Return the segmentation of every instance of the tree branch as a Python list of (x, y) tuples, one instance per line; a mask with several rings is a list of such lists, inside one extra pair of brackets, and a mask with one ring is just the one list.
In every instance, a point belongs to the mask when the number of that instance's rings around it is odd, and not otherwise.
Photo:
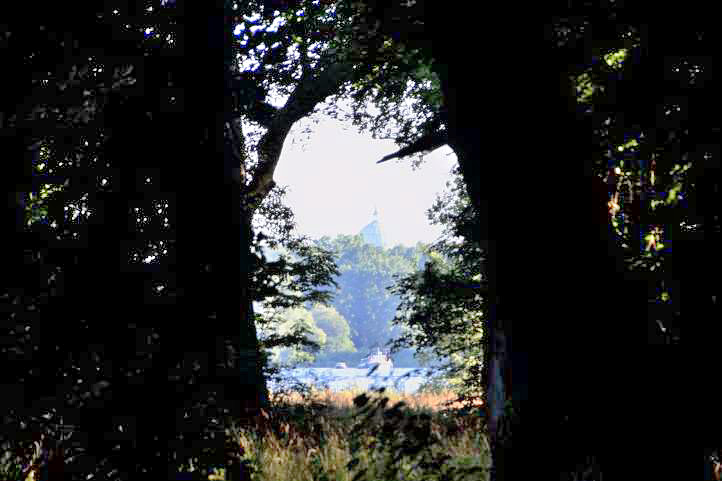
[(342, 85), (352, 79), (353, 67), (352, 63), (342, 63), (337, 61), (333, 52), (327, 51), (321, 58), (316, 69), (309, 69), (302, 76), (293, 92), (284, 106), (276, 111), (268, 124), (268, 129), (259, 142), (258, 150), (259, 164), (254, 176), (246, 191), (249, 200), (253, 209), (258, 206), (275, 184), (273, 180), (273, 175), (279, 159), (285, 139), (294, 123), (312, 113), (316, 106), (324, 101), (328, 96), (338, 93)]
[[(242, 111), (250, 120), (259, 124), (265, 128), (269, 128), (271, 122), (274, 116), (277, 115), (279, 110), (263, 100), (267, 93), (256, 83), (258, 80), (252, 77), (240, 75), (235, 75), (230, 81), (230, 93), (233, 98), (234, 96), (233, 109), (240, 108)], [(238, 106), (237, 102), (241, 103)]]
[(250, 120), (261, 125), (263, 128), (269, 128), (273, 118), (277, 114), (279, 109), (265, 102), (256, 102), (251, 108), (244, 112)]
[(411, 144), (391, 154), (387, 155), (376, 163), (381, 163), (394, 158), (402, 158), (421, 152), (431, 151), (448, 144), (448, 133), (447, 129), (442, 131), (436, 131), (425, 135), (415, 141)]

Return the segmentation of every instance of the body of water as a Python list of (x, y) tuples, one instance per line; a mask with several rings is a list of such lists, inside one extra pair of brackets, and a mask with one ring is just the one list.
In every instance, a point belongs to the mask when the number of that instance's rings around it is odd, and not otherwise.
[[(421, 385), (431, 377), (431, 370), (423, 368), (395, 368), (391, 370), (378, 370), (371, 374), (371, 368), (347, 368), (343, 369), (329, 368), (295, 368), (282, 371), (282, 375), (291, 382), (296, 381), (322, 388), (327, 387), (332, 391), (336, 392), (355, 387), (365, 390), (380, 387), (393, 388), (400, 392), (411, 394), (417, 391)], [(269, 389), (274, 390), (278, 389), (278, 383), (269, 382)]]

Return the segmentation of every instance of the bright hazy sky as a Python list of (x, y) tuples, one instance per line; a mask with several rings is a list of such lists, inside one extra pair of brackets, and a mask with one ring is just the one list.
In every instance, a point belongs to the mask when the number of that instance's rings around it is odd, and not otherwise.
[[(334, 237), (338, 234), (356, 234), (371, 221), (375, 206), (378, 210), (385, 246), (392, 247), (398, 244), (413, 246), (419, 241), (432, 243), (441, 234), (442, 228), (429, 223), (425, 212), (433, 205), (436, 194), (446, 190), (446, 182), (451, 179), (450, 171), (456, 162), (456, 157), (447, 145), (427, 155), (424, 164), (414, 172), (411, 166), (412, 157), (375, 164), (382, 157), (399, 149), (392, 140), (374, 140), (369, 133), (361, 133), (352, 125), (317, 113), (318, 124), (303, 120), (296, 124), (287, 138), (274, 177), (277, 184), (288, 186), (285, 202), (294, 212), (298, 232), (316, 238), (326, 235)], [(311, 134), (302, 131), (305, 126), (311, 127)]]

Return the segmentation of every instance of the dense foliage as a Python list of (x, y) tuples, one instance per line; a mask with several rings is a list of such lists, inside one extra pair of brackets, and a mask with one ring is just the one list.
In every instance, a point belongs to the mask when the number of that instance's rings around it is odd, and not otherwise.
[[(315, 246), (325, 252), (329, 252), (339, 271), (334, 275), (335, 289), (319, 286), (318, 290), (329, 296), (328, 306), (311, 302), (304, 303), (305, 310), (290, 310), (272, 311), (275, 306), (272, 301), (265, 303), (263, 310), (267, 315), (268, 321), (263, 321), (265, 332), (287, 331), (293, 323), (295, 315), (307, 320), (301, 323), (313, 331), (317, 328), (324, 332), (326, 343), (314, 355), (312, 346), (291, 349), (282, 354), (282, 350), (275, 350), (275, 358), (290, 356), (298, 360), (305, 360), (316, 366), (332, 366), (337, 362), (344, 361), (355, 365), (374, 347), (382, 348), (388, 344), (393, 336), (403, 332), (404, 328), (400, 326), (395, 327), (390, 323), (396, 312), (400, 299), (388, 291), (398, 276), (406, 275), (421, 267), (427, 257), (424, 245), (420, 243), (415, 247), (405, 247), (401, 245), (385, 249), (366, 243), (361, 236), (340, 235), (333, 239), (326, 237), (314, 241)], [(414, 359), (412, 350), (408, 349), (393, 356), (398, 367), (415, 367), (419, 362)], [(285, 256), (283, 249), (268, 252), (269, 258)], [(281, 322), (270, 322), (277, 317)]]
[(334, 239), (322, 238), (317, 241), (319, 245), (335, 253), (340, 275), (337, 280), (339, 287), (333, 305), (340, 314), (349, 321), (351, 328), (351, 338), (358, 350), (365, 351), (375, 346), (383, 346), (389, 338), (393, 327), (389, 321), (394, 317), (399, 298), (386, 291), (386, 287), (393, 284), (394, 276), (407, 273), (416, 268), (422, 260), (423, 252), (420, 245), (414, 248), (398, 246), (391, 249), (383, 249), (364, 242), (361, 236), (340, 235)]
[(473, 221), (470, 217), (470, 204), (461, 178), (456, 168), (454, 181), (447, 184), (450, 189), (438, 198), (427, 214), (432, 223), (443, 225), (445, 229), (442, 237), (428, 248), (430, 253), (429, 260), (423, 268), (403, 277), (390, 290), (402, 298), (393, 323), (410, 327), (409, 331), (393, 343), (394, 349), (406, 346), (413, 346), (417, 348), (431, 348), (439, 358), (449, 358), (440, 373), (457, 391), (461, 399), (479, 399), (483, 390), (483, 384), (481, 376), (484, 302), (478, 288), (482, 280), (480, 260), (482, 253), (471, 241), (468, 229)]
[[(173, 42), (179, 40), (172, 28), (175, 24), (173, 15), (164, 16), (151, 9), (126, 24), (119, 22), (130, 10), (119, 9), (106, 12), (110, 24), (115, 15), (119, 18), (105, 34), (115, 33), (115, 39), (124, 38), (126, 51), (147, 57), (150, 66), (140, 72), (137, 56), (129, 67), (106, 79), (114, 82), (113, 87), (129, 87), (141, 81), (149, 95), (162, 94), (159, 109), (145, 108), (144, 99), (126, 91), (113, 97), (102, 109), (86, 108), (80, 118), (87, 123), (98, 112), (98, 121), (87, 128), (74, 124), (74, 128), (55, 137), (41, 137), (39, 154), (27, 166), (33, 169), (38, 194), (30, 193), (25, 211), (29, 220), (24, 224), (41, 239), (68, 241), (63, 247), (82, 249), (88, 242), (88, 237), (94, 237), (94, 250), (88, 255), (85, 251), (79, 256), (84, 272), (73, 268), (73, 249), (51, 251), (52, 256), (33, 256), (42, 273), (39, 279), (42, 285), (50, 273), (51, 290), (39, 298), (44, 307), (39, 314), (44, 320), (54, 311), (45, 305), (49, 299), (52, 306), (58, 307), (57, 294), (65, 294), (68, 309), (66, 315), (58, 315), (66, 321), (53, 324), (65, 336), (47, 336), (51, 332), (44, 324), (42, 349), (60, 353), (46, 358), (35, 383), (28, 383), (29, 395), (33, 399), (54, 389), (60, 375), (65, 385), (74, 387), (68, 401), (70, 406), (79, 408), (88, 403), (84, 399), (92, 393), (97, 400), (110, 385), (116, 394), (117, 403), (121, 403), (120, 387), (129, 376), (136, 385), (138, 376), (163, 378), (162, 364), (156, 362), (154, 370), (132, 366), (125, 377), (123, 363), (137, 364), (147, 362), (150, 354), (147, 350), (137, 360), (129, 352), (134, 346), (132, 332), (145, 332), (152, 352), (162, 334), (169, 367), (173, 368), (172, 353), (187, 352), (191, 346), (173, 343), (171, 332), (158, 324), (142, 327), (124, 321), (140, 319), (129, 314), (140, 296), (152, 300), (153, 308), (147, 306), (142, 313), (154, 319), (175, 318), (167, 312), (153, 316), (150, 312), (174, 302), (179, 293), (173, 276), (164, 278), (158, 273), (167, 273), (168, 266), (175, 263), (178, 244), (173, 237), (178, 233), (176, 221), (180, 207), (152, 190), (176, 191), (180, 200), (182, 192), (172, 183), (182, 177), (181, 169), (168, 170), (161, 176), (158, 169), (141, 168), (142, 164), (155, 155), (155, 163), (181, 158), (172, 146), (179, 148), (184, 142), (166, 143), (168, 131), (182, 132), (178, 125), (177, 105), (181, 92), (171, 87), (172, 81), (166, 86), (162, 81), (177, 80), (179, 63), (163, 55), (173, 54)], [(312, 292), (314, 287), (326, 283), (334, 269), (323, 252), (296, 239), (290, 240), (285, 224), (276, 222), (288, 212), (273, 209), (274, 195), (269, 195), (256, 212), (267, 213), (276, 225), (275, 231), (286, 238), (290, 249), (298, 252), (301, 262), (289, 264), (278, 262), (264, 269), (263, 256), (257, 255), (248, 259), (254, 281), (251, 287), (252, 294), (262, 299), (272, 296), (276, 303), (289, 306), (306, 301), (324, 302), (325, 294)], [(100, 346), (106, 341), (97, 329), (92, 329), (93, 336), (79, 337), (74, 329), (87, 329), (86, 320), (81, 318), (79, 327), (74, 324), (73, 318), (85, 314), (101, 315), (101, 311), (109, 307), (114, 296), (124, 296), (124, 289), (132, 290), (134, 298), (126, 297), (123, 306), (127, 312), (116, 309), (117, 319), (105, 319), (103, 326), (109, 332), (115, 332), (112, 349), (92, 354), (85, 360), (76, 348), (81, 344), (86, 351), (89, 344)], [(136, 285), (129, 282), (114, 288), (96, 282), (86, 294), (95, 301), (107, 300), (101, 309), (80, 303), (84, 287), (117, 266), (112, 263), (118, 260), (136, 274)], [(46, 430), (58, 421), (60, 407), (46, 403), (24, 413), (25, 420), (32, 418)], [(80, 64), (72, 67), (71, 79), (78, 77), (86, 82), (81, 87), (91, 87), (93, 72), (111, 72), (113, 64), (105, 65), (91, 57), (88, 65)], [(289, 300), (273, 293), (277, 281), (265, 283), (274, 275), (292, 279), (301, 294)], [(21, 354), (30, 347), (22, 335), (31, 328), (22, 324), (26, 320), (17, 316), (9, 334), (21, 346), (14, 354)], [(209, 228), (215, 227), (212, 220), (228, 205), (217, 203), (201, 215), (195, 215), (195, 221), (207, 220)], [(124, 242), (117, 259), (106, 252), (128, 235), (123, 233), (126, 225), (136, 236), (133, 242)], [(94, 435), (102, 436), (102, 429), (116, 430), (105, 422), (114, 422), (107, 416), (102, 421), (94, 424)], [(195, 338), (201, 344), (212, 336), (214, 326), (204, 326)], [(164, 396), (146, 402), (148, 416), (163, 403)], [(45, 407), (57, 414), (49, 423), (36, 417)], [(193, 286), (213, 295), (213, 283), (201, 281)], [(187, 310), (178, 317), (178, 322), (193, 318), (193, 314)], [(144, 156), (136, 155), (134, 140), (144, 147)], [(35, 308), (38, 300), (26, 296), (25, 301), (30, 308)], [(197, 186), (201, 189), (208, 187), (199, 171)], [(133, 187), (147, 195), (141, 200), (134, 198)], [(185, 208), (180, 210), (190, 219), (194, 217), (194, 209)], [(39, 69), (38, 53), (45, 54), (50, 52), (33, 52), (28, 48), (36, 57), (34, 68)], [(200, 349), (207, 357), (212, 349), (206, 344)], [(141, 402), (129, 389), (122, 394)], [(193, 256), (185, 256), (186, 268), (193, 263)], [(90, 322), (92, 328), (100, 328), (100, 320)], [(113, 413), (117, 405), (108, 405), (106, 413)], [(194, 128), (190, 121), (183, 125), (190, 131)], [(133, 205), (135, 216), (129, 214), (128, 205)], [(187, 367), (196, 370), (196, 362), (189, 362)], [(213, 297), (200, 295), (206, 304)], [(206, 241), (196, 244), (203, 252)], [(89, 18), (88, 33), (95, 26)], [(236, 296), (226, 296), (228, 303), (232, 303)], [(97, 442), (94, 447), (98, 453), (103, 449)], [(172, 413), (171, 405), (165, 405), (166, 412)], [(154, 279), (137, 279), (151, 274)], [(174, 329), (173, 334), (182, 334), (183, 330)], [(56, 87), (50, 78), (49, 90)], [(45, 112), (43, 108), (37, 111), (42, 118)], [(62, 110), (58, 122), (65, 121)], [(238, 332), (239, 326), (235, 324), (230, 328)], [(65, 266), (61, 260), (61, 253), (65, 254)], [(113, 360), (117, 369), (109, 369)], [(91, 425), (77, 425), (82, 430)], [(227, 285), (232, 292), (233, 280)], [(86, 31), (77, 32), (76, 39)], [(109, 224), (110, 217), (118, 223)], [(21, 30), (13, 33), (17, 39)], [(258, 232), (259, 241), (265, 235)], [(51, 106), (46, 110), (57, 113)], [(64, 82), (60, 90), (69, 86)], [(148, 448), (148, 456), (155, 455)], [(70, 143), (70, 132), (75, 135)], [(191, 376), (182, 382), (197, 375), (187, 372)], [(185, 138), (191, 139), (197, 131)], [(239, 243), (234, 249), (243, 249)], [(57, 137), (66, 143), (56, 142)], [(202, 227), (195, 232), (205, 232)], [(191, 340), (186, 335), (184, 343)], [(175, 430), (170, 436), (179, 435)], [(210, 264), (204, 264), (208, 272)], [(140, 126), (141, 131), (132, 131)]]

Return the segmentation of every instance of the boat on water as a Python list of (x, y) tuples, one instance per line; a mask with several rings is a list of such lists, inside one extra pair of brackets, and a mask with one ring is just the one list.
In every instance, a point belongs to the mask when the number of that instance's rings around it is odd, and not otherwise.
[(346, 369), (347, 367), (346, 363), (344, 362), (339, 362), (335, 364), (335, 368), (340, 369)]
[(377, 372), (382, 370), (386, 371), (390, 371), (393, 367), (393, 363), (391, 359), (378, 348), (376, 348), (376, 352), (372, 353), (361, 361), (357, 367), (364, 368), (370, 368), (374, 366), (378, 366)]

